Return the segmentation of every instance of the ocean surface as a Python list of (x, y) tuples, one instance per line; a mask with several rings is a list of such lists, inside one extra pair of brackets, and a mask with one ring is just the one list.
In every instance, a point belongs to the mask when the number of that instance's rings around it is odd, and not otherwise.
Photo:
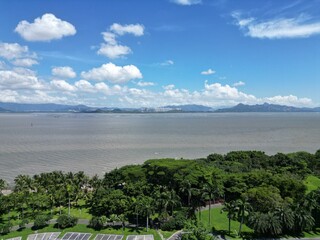
[(0, 177), (10, 182), (19, 174), (33, 174), (55, 170), (72, 171), (78, 171), (82, 170), (91, 175), (97, 174), (101, 176), (112, 169), (128, 164), (139, 164), (149, 159), (160, 158), (196, 158), (205, 157), (211, 153), (224, 153), (234, 150), (262, 150), (269, 154), (284, 152), (307, 151), (313, 153), (320, 148), (320, 113), (197, 113), (125, 114), (55, 114), (51, 113), (5, 114), (0, 114)]

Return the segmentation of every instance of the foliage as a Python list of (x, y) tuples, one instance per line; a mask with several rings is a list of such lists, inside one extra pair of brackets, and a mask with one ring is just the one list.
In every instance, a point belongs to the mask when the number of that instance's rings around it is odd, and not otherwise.
[(38, 215), (37, 215), (34, 220), (34, 228), (36, 229), (40, 229), (47, 226), (48, 225), (48, 221), (52, 218), (50, 216), (42, 214)]
[[(318, 189), (320, 185), (316, 176), (320, 176), (320, 149), (315, 154), (300, 152), (287, 154), (279, 153), (270, 156), (260, 151), (233, 151), (226, 154), (210, 154), (207, 158), (194, 160), (155, 159), (146, 161), (143, 165), (129, 165), (110, 171), (101, 178), (97, 176), (89, 177), (82, 172), (77, 173), (56, 171), (49, 173), (41, 173), (33, 176), (19, 175), (14, 180), (14, 192), (7, 196), (0, 195), (0, 215), (3, 224), (10, 223), (19, 224), (20, 219), (29, 219), (37, 228), (45, 226), (50, 218), (45, 217), (48, 213), (59, 214), (64, 222), (68, 223), (70, 219), (65, 214), (81, 217), (91, 218), (90, 227), (103, 230), (107, 219), (113, 223), (121, 223), (123, 230), (127, 222), (138, 227), (145, 226), (148, 230), (160, 224), (162, 229), (181, 229), (184, 222), (198, 218), (208, 229), (217, 228), (220, 224), (216, 217), (222, 215), (225, 220), (225, 228), (232, 235), (235, 228), (239, 235), (247, 223), (255, 230), (255, 234), (275, 236), (291, 233), (299, 234), (304, 231), (320, 226), (320, 193)], [(217, 202), (224, 202), (222, 214), (212, 205)], [(203, 206), (208, 206), (210, 214), (200, 211)], [(0, 189), (6, 188), (6, 183), (0, 180)], [(193, 229), (201, 229), (200, 225), (194, 224)], [(26, 224), (21, 221), (21, 226)]]
[(75, 217), (70, 215), (67, 215), (63, 214), (65, 215), (60, 215), (57, 220), (58, 227), (62, 229), (72, 227), (76, 225), (78, 221), (79, 220)]

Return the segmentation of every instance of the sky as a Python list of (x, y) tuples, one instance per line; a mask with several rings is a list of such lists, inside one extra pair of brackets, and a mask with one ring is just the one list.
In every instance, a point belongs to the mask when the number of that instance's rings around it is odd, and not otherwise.
[(84, 104), (89, 106), (122, 107), (159, 107), (168, 105), (199, 104), (216, 108), (235, 105), (239, 103), (254, 104), (270, 103), (303, 107), (311, 107), (320, 106), (320, 0), (188, 0), (14, 0), (0, 0), (0, 102), (35, 103)]

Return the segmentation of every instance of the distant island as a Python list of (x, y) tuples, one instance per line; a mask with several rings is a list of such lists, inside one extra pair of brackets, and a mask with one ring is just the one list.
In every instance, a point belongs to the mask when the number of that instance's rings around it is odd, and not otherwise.
[(159, 107), (152, 107), (130, 108), (106, 107), (91, 107), (84, 105), (67, 105), (50, 103), (42, 104), (11, 103), (6, 103), (0, 102), (0, 113), (7, 113), (30, 112), (55, 112), (68, 113), (66, 112), (75, 113), (189, 113), (199, 113), (204, 112), (208, 113), (249, 112), (320, 112), (320, 107), (313, 108), (309, 108), (303, 107), (302, 108), (290, 106), (265, 103), (264, 104), (248, 105), (241, 103), (235, 106), (227, 108), (216, 109), (211, 107), (200, 105), (193, 104), (179, 105), (170, 105)]

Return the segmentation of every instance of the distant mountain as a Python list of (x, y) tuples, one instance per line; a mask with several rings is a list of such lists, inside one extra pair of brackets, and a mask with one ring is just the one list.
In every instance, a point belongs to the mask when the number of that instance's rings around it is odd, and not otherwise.
[(191, 105), (171, 105), (163, 107), (163, 108), (168, 109), (177, 110), (175, 111), (190, 112), (211, 112), (214, 110), (210, 107), (209, 107), (201, 105), (189, 104)]
[(320, 108), (301, 108), (290, 106), (271, 104), (266, 103), (262, 104), (252, 105), (246, 105), (241, 103), (233, 107), (228, 108), (224, 108), (216, 110), (215, 112), (221, 113), (222, 112), (320, 112)]
[(80, 105), (74, 106), (58, 104), (50, 104), (52, 103), (46, 104), (32, 104), (12, 103), (1, 103), (0, 101), (0, 108), (13, 112), (79, 112), (91, 109), (91, 108), (84, 105)]

